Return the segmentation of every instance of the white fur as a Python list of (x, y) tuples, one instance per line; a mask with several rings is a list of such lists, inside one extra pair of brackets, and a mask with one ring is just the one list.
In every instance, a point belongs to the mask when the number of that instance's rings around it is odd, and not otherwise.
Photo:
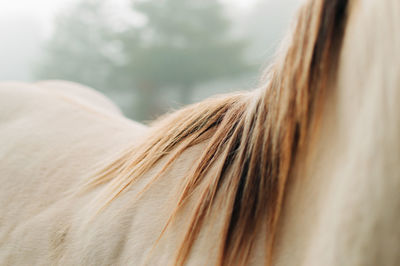
[(289, 193), (279, 236), (279, 251), (277, 255), (277, 265), (320, 265), (329, 266), (338, 265), (349, 266), (360, 265), (367, 266), (380, 265), (391, 266), (400, 265), (400, 105), (400, 1), (381, 1), (361, 0), (353, 3), (342, 51), (337, 91), (331, 95), (323, 116), (323, 127), (315, 147), (309, 168), (304, 170), (300, 164)]
[[(139, 201), (132, 202), (133, 195), (139, 191), (155, 171), (150, 171), (132, 189), (115, 200), (93, 220), (94, 207), (101, 188), (79, 196), (70, 196), (67, 192), (77, 190), (85, 179), (126, 147), (140, 142), (140, 138), (146, 136), (147, 128), (124, 118), (115, 107), (97, 93), (70, 83), (48, 82), (34, 85), (18, 83), (2, 83), (0, 87), (0, 265), (138, 265), (144, 262), (169, 213), (168, 204), (187, 169), (191, 166), (203, 147), (199, 145), (188, 150), (164, 177), (158, 181)], [(310, 165), (298, 158), (296, 175), (292, 177), (277, 238), (275, 265), (333, 266), (373, 265), (400, 266), (400, 141), (399, 97), (400, 91), (400, 4), (397, 0), (376, 1), (359, 0), (353, 5), (340, 61), (338, 85), (335, 93), (330, 94), (324, 110), (320, 135), (312, 147)], [(188, 265), (209, 265), (216, 261), (214, 245), (217, 241), (218, 215), (216, 210), (213, 223), (207, 224), (188, 261)], [(177, 224), (171, 228), (153, 253), (148, 265), (164, 265), (176, 250), (176, 241), (185, 219), (184, 211)], [(261, 245), (252, 261), (253, 265), (260, 265), (264, 251)], [(261, 240), (265, 232), (260, 232)]]

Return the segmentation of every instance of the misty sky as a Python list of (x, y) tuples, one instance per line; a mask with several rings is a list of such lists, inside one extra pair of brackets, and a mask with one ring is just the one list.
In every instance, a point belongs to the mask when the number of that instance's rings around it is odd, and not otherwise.
[[(19, 20), (26, 21), (35, 21), (42, 28), (42, 32), (44, 35), (48, 35), (52, 28), (52, 21), (55, 15), (61, 10), (73, 4), (78, 0), (0, 0), (0, 20), (3, 24), (4, 21), (15, 22)], [(257, 0), (221, 0), (224, 2), (230, 4), (234, 8), (240, 10), (246, 9), (252, 6)], [(114, 2), (123, 2), (126, 0), (114, 0)]]
[[(39, 58), (44, 41), (50, 37), (54, 25), (53, 21), (57, 14), (70, 6), (72, 6), (79, 0), (0, 0), (0, 59), (0, 80), (32, 80), (32, 67), (37, 59)], [(239, 15), (251, 10), (257, 0), (219, 0), (224, 2), (234, 13)], [(125, 7), (124, 3), (131, 0), (113, 0), (112, 3), (117, 11), (123, 13)], [(293, 2), (299, 0), (262, 0), (266, 3), (281, 5), (288, 2), (291, 7)], [(286, 20), (288, 19), (286, 15), (282, 14), (276, 14)], [(288, 7), (284, 9), (293, 9)]]

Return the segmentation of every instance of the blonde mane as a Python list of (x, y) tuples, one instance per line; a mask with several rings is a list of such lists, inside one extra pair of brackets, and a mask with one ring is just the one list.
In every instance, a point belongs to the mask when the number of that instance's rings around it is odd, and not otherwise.
[(224, 195), (223, 228), (220, 233), (221, 242), (219, 246), (218, 265), (246, 265), (252, 253), (257, 233), (265, 226), (268, 233), (266, 240), (266, 264), (271, 264), (275, 236), (288, 181), (299, 154), (306, 156), (307, 145), (311, 142), (312, 136), (318, 128), (320, 109), (329, 90), (334, 87), (343, 37), (345, 32), (349, 0), (344, 0), (309, 1), (301, 8), (292, 32), (288, 37), (276, 59), (265, 76), (265, 86), (252, 92), (245, 92), (213, 98), (190, 106), (160, 119), (153, 123), (149, 136), (138, 146), (131, 147), (122, 155), (96, 175), (85, 185), (85, 189), (91, 189), (105, 184), (104, 201), (100, 204), (104, 207), (124, 192), (153, 167), (162, 161), (162, 168), (145, 187), (138, 197), (146, 191), (158, 179), (162, 177), (183, 153), (191, 147), (200, 143), (206, 143), (206, 147), (185, 178), (173, 210), (163, 232), (169, 227), (190, 197), (195, 204), (188, 228), (178, 248), (173, 264), (182, 266), (186, 261), (201, 229), (215, 204), (215, 200), (218, 195)]

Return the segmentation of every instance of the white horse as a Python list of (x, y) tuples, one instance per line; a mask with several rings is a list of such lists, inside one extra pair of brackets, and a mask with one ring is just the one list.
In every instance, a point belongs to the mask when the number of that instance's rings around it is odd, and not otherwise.
[(254, 91), (212, 98), (161, 118), (147, 127), (124, 118), (116, 107), (102, 95), (80, 85), (61, 81), (49, 81), (32, 84), (16, 83), (1, 83), (0, 91), (0, 265), (302, 265), (306, 266), (363, 265), (400, 265), (400, 68), (400, 2), (396, 0), (309, 0), (300, 10), (292, 31), (284, 43), (261, 88)]

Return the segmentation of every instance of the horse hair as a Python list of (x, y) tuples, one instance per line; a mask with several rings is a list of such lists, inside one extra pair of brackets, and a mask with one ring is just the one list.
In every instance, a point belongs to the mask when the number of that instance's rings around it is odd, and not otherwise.
[(187, 149), (200, 143), (206, 143), (206, 147), (195, 164), (186, 175), (177, 201), (163, 232), (168, 228), (190, 197), (195, 204), (189, 224), (172, 263), (176, 265), (183, 265), (187, 260), (203, 225), (215, 203), (216, 195), (224, 195), (224, 203), (223, 228), (220, 233), (218, 265), (246, 265), (252, 253), (257, 232), (264, 226), (268, 233), (266, 240), (266, 263), (271, 264), (276, 230), (279, 219), (288, 181), (297, 157), (306, 149), (306, 145), (318, 127), (320, 108), (335, 79), (342, 42), (346, 26), (348, 4), (348, 0), (315, 0), (306, 2), (299, 11), (293, 29), (284, 42), (275, 60), (266, 73), (262, 87), (252, 92), (244, 92), (212, 98), (190, 106), (161, 118), (154, 122), (150, 135), (138, 146), (131, 147), (120, 157), (90, 179), (85, 188), (90, 189), (106, 184), (104, 207), (125, 191), (141, 177), (163, 159), (162, 168), (142, 192), (151, 187), (152, 183), (162, 176)]

